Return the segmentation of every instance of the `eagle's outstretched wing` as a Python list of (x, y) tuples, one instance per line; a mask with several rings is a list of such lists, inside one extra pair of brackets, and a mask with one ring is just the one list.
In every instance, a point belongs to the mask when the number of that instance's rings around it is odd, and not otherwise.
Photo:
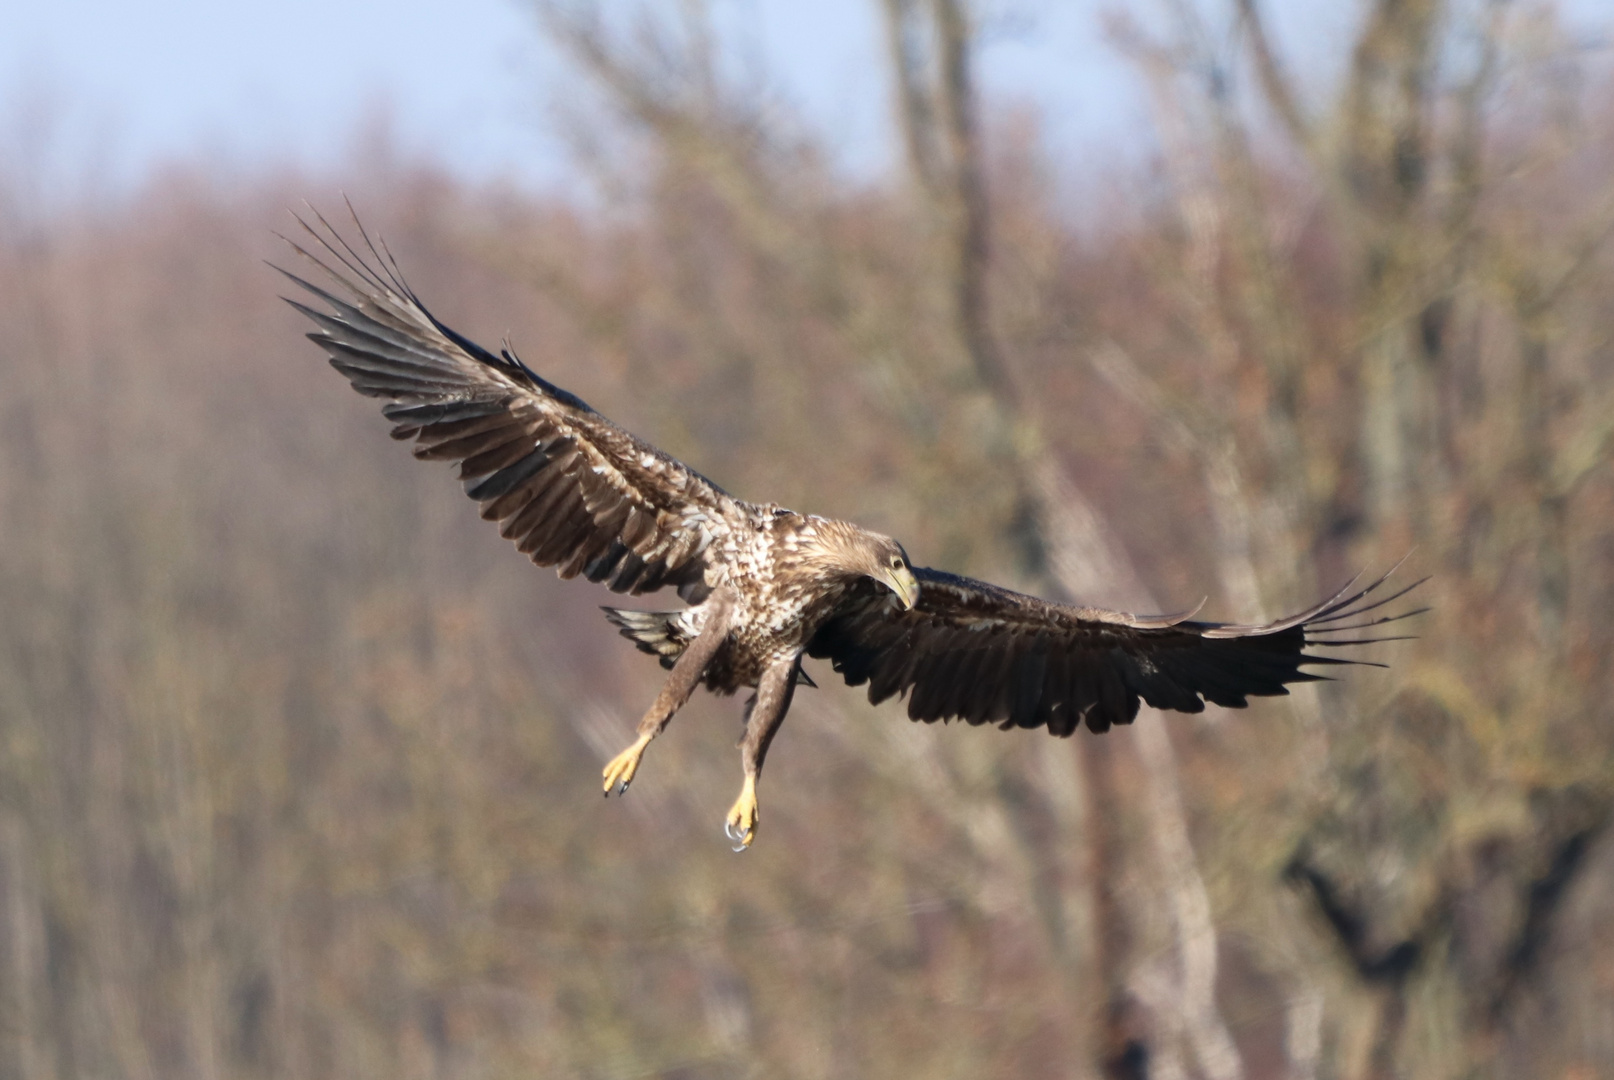
[(1156, 708), (1200, 713), (1206, 702), (1243, 708), (1249, 695), (1284, 695), (1286, 684), (1323, 678), (1300, 670), (1301, 666), (1363, 662), (1306, 654), (1306, 647), (1364, 644), (1373, 639), (1330, 637), (1402, 619), (1417, 612), (1357, 619), (1408, 592), (1417, 582), (1383, 599), (1364, 602), (1388, 575), (1356, 590), (1354, 581), (1324, 602), (1289, 618), (1259, 627), (1190, 621), (1186, 616), (1149, 617), (1053, 603), (979, 581), (916, 567), (921, 594), (916, 608), (905, 612), (890, 593), (870, 586), (851, 596), (809, 644), (809, 656), (828, 658), (850, 686), (868, 684), (871, 703), (908, 693), (908, 717), (929, 722), (957, 717), (974, 724), (997, 722), (1005, 728), (1046, 726), (1053, 734), (1070, 735), (1083, 721), (1095, 732), (1134, 720), (1141, 700)]
[(417, 458), (456, 461), (467, 493), (481, 504), (481, 512), (539, 566), (556, 566), (562, 578), (582, 574), (619, 592), (638, 594), (674, 584), (686, 600), (697, 601), (708, 591), (703, 577), (714, 548), (746, 522), (746, 506), (694, 471), (612, 423), (575, 396), (543, 380), (507, 349), (495, 356), (437, 321), (408, 288), (390, 257), (360, 229), (362, 255), (316, 214), (323, 233), (300, 219), (318, 254), (287, 241), (336, 285), (334, 293), (283, 270), (291, 280), (330, 306), (329, 314), (287, 299), (319, 327), (308, 336), (328, 351), (331, 362), (361, 394), (392, 399), (382, 413), (395, 424), (393, 438), (414, 439)]

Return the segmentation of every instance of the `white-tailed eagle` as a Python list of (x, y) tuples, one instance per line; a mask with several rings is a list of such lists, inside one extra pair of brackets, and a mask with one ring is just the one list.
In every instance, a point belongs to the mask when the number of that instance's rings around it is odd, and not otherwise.
[(291, 245), (329, 278), (330, 289), (286, 275), (329, 307), (326, 312), (289, 300), (318, 327), (310, 334), (359, 393), (384, 399), (395, 439), (413, 440), (415, 457), (456, 462), (467, 493), (531, 561), (632, 596), (672, 587), (688, 606), (672, 613), (604, 609), (623, 634), (672, 670), (629, 747), (604, 767), (604, 792), (626, 792), (647, 746), (702, 682), (717, 694), (752, 689), (741, 752), (744, 784), (724, 826), (739, 851), (756, 838), (756, 783), (769, 745), (786, 714), (806, 656), (827, 659), (852, 687), (867, 684), (871, 703), (905, 695), (910, 719), (1045, 729), (1058, 736), (1132, 722), (1142, 703), (1197, 714), (1209, 703), (1241, 709), (1249, 696), (1286, 695), (1286, 684), (1319, 679), (1301, 667), (1356, 662), (1306, 653), (1308, 647), (1364, 644), (1373, 639), (1337, 636), (1412, 615), (1367, 616), (1412, 587), (1369, 601), (1384, 577), (1361, 589), (1349, 586), (1304, 612), (1264, 625), (1230, 625), (1054, 603), (953, 574), (912, 565), (898, 541), (845, 522), (738, 499), (539, 376), (508, 349), (492, 354), (436, 320), (406, 285), (391, 258), (365, 236), (355, 249), (320, 219), (323, 233), (303, 223), (317, 253)]

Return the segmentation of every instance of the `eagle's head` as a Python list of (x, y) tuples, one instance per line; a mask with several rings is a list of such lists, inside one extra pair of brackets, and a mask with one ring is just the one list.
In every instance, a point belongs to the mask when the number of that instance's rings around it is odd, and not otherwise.
[(868, 578), (892, 592), (905, 609), (912, 609), (918, 603), (920, 588), (903, 547), (894, 539), (845, 522), (820, 520), (807, 552), (808, 558), (818, 572), (848, 580)]

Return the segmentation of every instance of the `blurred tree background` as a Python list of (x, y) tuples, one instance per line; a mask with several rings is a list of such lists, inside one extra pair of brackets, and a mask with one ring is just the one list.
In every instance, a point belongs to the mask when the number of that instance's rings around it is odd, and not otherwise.
[(327, 370), (269, 269), (286, 206), (333, 189), (328, 177), (172, 168), (129, 197), (44, 210), (19, 154), (0, 187), (0, 1080), (106, 1078), (885, 1077), (1369, 1078), (1614, 1076), (1614, 354), (1614, 90), (1548, 2), (1366, 0), (1326, 96), (1277, 47), (1260, 0), (1160, 0), (1112, 18), (1107, 32), (1152, 89), (1154, 155), (1056, 176), (1035, 116), (982, 102), (973, 65), (984, 16), (960, 0), (881, 0), (901, 174), (848, 180), (813, 133), (724, 56), (702, 2), (668, 7), (540, 3), (533, 14), (578, 73), (572, 128), (595, 193), (572, 201), (475, 186), (374, 143), (356, 161), (358, 203), (438, 316), (484, 342), (508, 333), (533, 367), (741, 495), (853, 519), (902, 537), (917, 561), (1042, 592), (1141, 609), (1181, 609), (1209, 590), (1211, 618), (1271, 617), (1413, 549), (1405, 580), (1430, 572), (1416, 641), (1364, 654), (1393, 664), (1233, 714), (1142, 715), (1132, 728), (1070, 739), (921, 727), (818, 674), (774, 750), (762, 842), (737, 858), (718, 828), (735, 781), (738, 704), (700, 697), (657, 746), (628, 798), (601, 803), (598, 778), (661, 677), (597, 615), (604, 591), (536, 573), (483, 524), (449, 477), (391, 446), (380, 417)]

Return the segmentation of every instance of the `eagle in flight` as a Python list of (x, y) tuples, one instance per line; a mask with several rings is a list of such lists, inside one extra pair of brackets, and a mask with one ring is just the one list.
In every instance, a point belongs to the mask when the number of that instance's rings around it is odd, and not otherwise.
[(1037, 728), (1068, 737), (1084, 723), (1093, 733), (1133, 721), (1141, 704), (1196, 714), (1208, 703), (1241, 709), (1251, 695), (1286, 695), (1286, 684), (1320, 679), (1301, 667), (1361, 662), (1305, 652), (1308, 647), (1364, 644), (1384, 639), (1336, 636), (1407, 617), (1367, 615), (1419, 584), (1380, 599), (1368, 599), (1385, 577), (1357, 589), (1354, 582), (1310, 609), (1266, 625), (1235, 625), (1060, 604), (911, 563), (900, 542), (854, 524), (736, 498), (541, 377), (507, 348), (491, 353), (438, 321), (407, 286), (390, 254), (366, 235), (353, 247), (316, 214), (323, 232), (300, 220), (314, 250), (287, 242), (329, 281), (327, 289), (282, 270), (330, 311), (287, 300), (318, 327), (308, 335), (359, 393), (384, 399), (393, 439), (413, 440), (416, 458), (456, 462), (466, 492), (531, 561), (633, 596), (671, 587), (688, 606), (676, 611), (603, 610), (620, 631), (671, 672), (639, 724), (635, 741), (603, 768), (604, 791), (626, 793), (647, 747), (701, 683), (720, 695), (750, 688), (741, 753), (744, 784), (724, 823), (737, 851), (751, 846), (758, 828), (757, 782), (767, 751), (791, 704), (805, 657), (827, 659), (852, 687), (867, 684), (871, 703), (906, 696), (909, 719)]

